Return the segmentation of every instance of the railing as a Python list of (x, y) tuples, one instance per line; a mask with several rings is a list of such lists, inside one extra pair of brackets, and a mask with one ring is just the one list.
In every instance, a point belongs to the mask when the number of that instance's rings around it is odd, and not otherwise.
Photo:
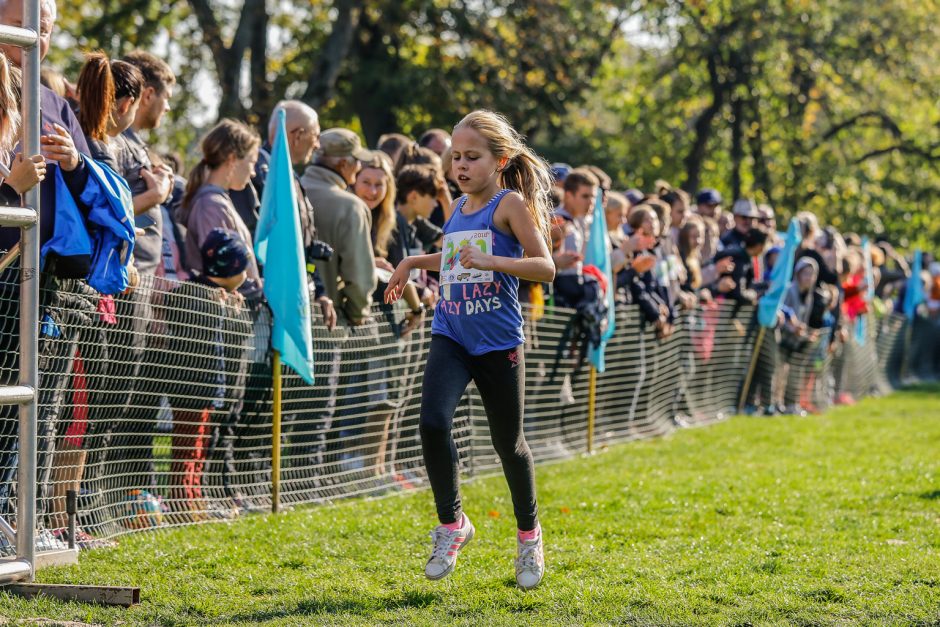
[[(19, 368), (17, 385), (4, 388), (0, 395), (0, 405), (18, 406), (18, 449), (21, 462), (17, 469), (17, 486), (18, 504), (15, 530), (5, 521), (0, 526), (0, 531), (7, 542), (15, 544), (15, 555), (0, 559), (0, 584), (23, 580), (31, 581), (34, 573), (36, 529), (36, 448), (38, 369), (36, 361), (39, 288), (39, 186), (25, 193), (24, 208), (5, 207), (0, 210), (0, 227), (20, 227), (19, 253), (21, 272), (19, 278)], [(24, 48), (22, 69), (21, 110), (22, 124), (22, 150), (29, 155), (39, 154), (40, 113), (38, 36), (40, 17), (40, 0), (23, 0), (23, 29), (0, 24), (0, 43)], [(12, 251), (0, 263), (10, 265), (16, 252)], [(10, 386), (11, 378), (1, 382)]]

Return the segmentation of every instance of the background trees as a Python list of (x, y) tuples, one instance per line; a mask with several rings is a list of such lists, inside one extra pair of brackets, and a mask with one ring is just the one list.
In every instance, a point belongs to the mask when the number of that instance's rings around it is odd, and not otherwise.
[(114, 55), (139, 45), (168, 55), (181, 79), (167, 142), (183, 151), (216, 116), (231, 115), (262, 125), (273, 102), (285, 95), (305, 99), (320, 111), (326, 125), (343, 124), (361, 131), (371, 144), (381, 133), (396, 130), (414, 134), (432, 126), (450, 127), (465, 111), (482, 106), (505, 112), (551, 160), (597, 163), (613, 174), (618, 187), (649, 187), (655, 178), (665, 178), (690, 190), (712, 185), (730, 196), (753, 194), (787, 212), (809, 208), (843, 229), (880, 231), (924, 245), (940, 247), (940, 134), (937, 0), (895, 0), (889, 3), (851, 3), (837, 0), (635, 0), (631, 2), (510, 0), (194, 0), (168, 4), (153, 0), (90, 0), (61, 10), (59, 45), (49, 60), (74, 77), (84, 50), (100, 48)]

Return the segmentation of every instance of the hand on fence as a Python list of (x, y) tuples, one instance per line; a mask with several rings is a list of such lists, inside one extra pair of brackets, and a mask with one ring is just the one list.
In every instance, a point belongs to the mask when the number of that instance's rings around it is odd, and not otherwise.
[(697, 299), (694, 293), (684, 291), (680, 291), (678, 297), (678, 301), (682, 309), (687, 310), (691, 310), (695, 308), (697, 303)]
[(139, 284), (140, 280), (140, 275), (132, 261), (127, 264), (128, 284), (126, 288), (121, 294), (128, 295), (132, 294)]
[(22, 194), (31, 189), (45, 178), (46, 172), (46, 164), (43, 155), (35, 155), (26, 159), (22, 153), (15, 156), (10, 170), (10, 174), (5, 180), (6, 184), (12, 187), (18, 194)]
[(405, 317), (400, 328), (400, 332), (403, 339), (408, 337), (413, 330), (422, 324), (425, 318), (425, 309), (418, 309), (420, 310), (406, 312)]
[(57, 124), (53, 124), (51, 128), (55, 131), (52, 134), (44, 135), (40, 138), (42, 154), (45, 158), (56, 162), (65, 172), (70, 172), (76, 168), (80, 162), (80, 154), (75, 145), (67, 129)]
[(717, 288), (720, 293), (725, 294), (730, 292), (736, 287), (736, 282), (730, 277), (723, 277), (718, 283)]
[(337, 314), (332, 300), (326, 296), (322, 296), (316, 300), (320, 307), (324, 323), (328, 331), (331, 331), (335, 328), (337, 320)]

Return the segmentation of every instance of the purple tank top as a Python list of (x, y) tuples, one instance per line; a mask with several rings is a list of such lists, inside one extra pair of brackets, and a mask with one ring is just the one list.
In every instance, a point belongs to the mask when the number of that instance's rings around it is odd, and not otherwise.
[(461, 198), (453, 214), (444, 226), (444, 247), (442, 253), (440, 299), (435, 310), (431, 333), (446, 336), (462, 345), (470, 354), (477, 355), (516, 347), (524, 343), (523, 322), (518, 296), (519, 278), (505, 273), (464, 269), (459, 263), (459, 249), (468, 243), (496, 256), (521, 258), (523, 254), (522, 246), (515, 237), (502, 232), (493, 226), (493, 216), (500, 201), (511, 190), (501, 190), (481, 210), (469, 215), (462, 213), (467, 201), (467, 195)]

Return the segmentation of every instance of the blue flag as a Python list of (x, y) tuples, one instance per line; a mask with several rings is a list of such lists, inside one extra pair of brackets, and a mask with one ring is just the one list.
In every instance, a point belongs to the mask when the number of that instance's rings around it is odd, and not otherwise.
[[(866, 301), (870, 313), (871, 307), (874, 300), (875, 291), (873, 267), (871, 253), (871, 245), (868, 237), (863, 237), (862, 242), (862, 250), (864, 261), (864, 271), (866, 286)], [(860, 346), (864, 346), (867, 340), (867, 316), (870, 314), (860, 314), (856, 320), (856, 341)]]
[(302, 234), (296, 200), (293, 173), (286, 138), (284, 111), (279, 111), (269, 170), (263, 193), (259, 218), (255, 236), (255, 250), (257, 258), (264, 268), (264, 281), (263, 290), (273, 314), (272, 347), (279, 352), (284, 363), (288, 364), (309, 384), (313, 384), (313, 356), (310, 305)]
[(907, 281), (903, 307), (905, 315), (908, 319), (913, 320), (916, 315), (917, 308), (925, 299), (923, 288), (923, 283), (921, 278), (922, 268), (922, 253), (919, 249), (914, 251), (913, 264), (911, 270), (911, 274)]
[(760, 300), (758, 304), (758, 320), (761, 325), (768, 328), (776, 327), (778, 314), (781, 309), (787, 291), (791, 283), (797, 249), (802, 239), (799, 223), (795, 220), (791, 220), (786, 236), (785, 244), (771, 272), (769, 289)]
[(609, 239), (600, 191), (598, 191), (596, 199), (592, 224), (586, 249), (584, 263), (596, 266), (607, 279), (608, 323), (606, 331), (602, 334), (600, 343), (597, 348), (589, 347), (589, 359), (598, 372), (604, 373), (605, 369), (604, 353), (607, 343), (614, 334), (615, 324), (614, 294), (615, 286), (612, 274), (612, 266), (610, 258)]

